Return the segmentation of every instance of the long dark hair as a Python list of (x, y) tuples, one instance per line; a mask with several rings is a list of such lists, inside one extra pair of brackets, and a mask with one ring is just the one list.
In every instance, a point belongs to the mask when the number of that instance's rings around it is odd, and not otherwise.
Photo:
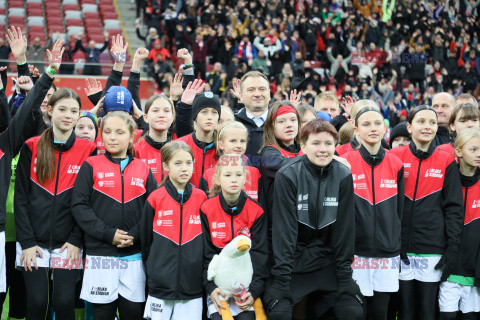
[[(53, 134), (53, 123), (51, 127), (47, 128), (42, 134), (39, 139), (38, 146), (37, 159), (36, 172), (38, 180), (42, 185), (54, 177), (56, 163), (54, 153), (52, 146)], [(70, 98), (75, 99), (78, 103), (80, 111), (81, 105), (81, 100), (76, 92), (67, 88), (62, 88), (54, 92), (55, 93), (49, 98), (48, 106), (54, 109), (56, 104), (61, 100)], [(52, 118), (47, 112), (47, 116), (50, 120)]]

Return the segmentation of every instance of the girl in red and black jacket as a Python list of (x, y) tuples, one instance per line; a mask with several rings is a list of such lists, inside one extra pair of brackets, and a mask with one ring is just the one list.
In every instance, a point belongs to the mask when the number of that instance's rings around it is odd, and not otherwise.
[(177, 108), (182, 109), (188, 108), (187, 106), (192, 104), (192, 119), (194, 120), (195, 132), (177, 139), (189, 145), (193, 152), (195, 160), (193, 174), (190, 183), (199, 188), (200, 179), (205, 171), (215, 165), (217, 160), (217, 156), (214, 143), (215, 129), (221, 116), (221, 104), (218, 96), (209, 91), (196, 94), (195, 85), (196, 87), (196, 81), (193, 84), (189, 83), (182, 96), (182, 99)]
[(460, 170), (463, 195), (464, 221), (457, 262), (453, 271), (446, 281), (441, 283), (439, 297), (440, 319), (445, 320), (457, 319), (457, 314), (459, 310), (462, 316), (461, 319), (466, 319), (468, 314), (476, 313), (480, 312), (480, 258), (479, 254), (480, 242), (480, 234), (478, 231), (480, 227), (480, 168), (480, 131), (476, 129), (466, 129), (457, 135), (455, 142), (455, 152), (458, 157)]
[(205, 193), (188, 182), (192, 175), (194, 164), (194, 155), (190, 147), (183, 142), (174, 141), (166, 144), (161, 150), (163, 166), (168, 174), (162, 183), (161, 187), (153, 192), (148, 198), (143, 211), (140, 234), (141, 238), (142, 256), (146, 269), (148, 281), (148, 297), (145, 310), (144, 317), (148, 319), (157, 319), (164, 318), (174, 320), (186, 319), (201, 320), (203, 307), (202, 268), (203, 246), (202, 228), (199, 214), (201, 205), (206, 199)]
[[(230, 154), (240, 156), (242, 161), (248, 162), (248, 159), (245, 154), (248, 138), (248, 132), (246, 127), (240, 122), (235, 121), (231, 121), (223, 124), (219, 129), (216, 141), (218, 155)], [(250, 166), (245, 166), (246, 176), (246, 181), (243, 188), (247, 195), (256, 201), (258, 201), (260, 188), (259, 187), (260, 173), (257, 168)], [(216, 168), (213, 167), (205, 171), (200, 181), (200, 188), (211, 195), (210, 190), (213, 185), (213, 178), (216, 172)]]
[(175, 133), (173, 133), (172, 126), (175, 116), (175, 109), (172, 100), (163, 95), (154, 95), (148, 99), (145, 105), (145, 120), (149, 125), (149, 131), (143, 138), (134, 145), (135, 152), (135, 156), (147, 163), (155, 177), (158, 184), (160, 184), (166, 174), (162, 166), (162, 162), (160, 150), (165, 144), (177, 138)]
[(410, 145), (393, 149), (392, 153), (398, 156), (404, 164), (405, 190), (405, 199), (402, 220), (402, 244), (401, 253), (402, 259), (400, 277), (400, 319), (435, 319), (435, 303), (439, 282), (448, 278), (455, 262), (459, 243), (463, 218), (461, 186), (458, 168), (452, 155), (436, 148), (436, 144), (432, 142), (438, 129), (437, 116), (433, 108), (426, 106), (419, 106), (411, 112), (408, 121), (407, 128), (412, 137)]
[(398, 280), (399, 270), (398, 266), (400, 250), (401, 222), (401, 216), (403, 212), (404, 192), (404, 179), (403, 165), (399, 158), (383, 148), (381, 144), (386, 130), (383, 116), (377, 107), (367, 107), (358, 112), (354, 121), (356, 134), (362, 142), (359, 150), (348, 152), (343, 156), (350, 164), (354, 183), (356, 220), (355, 233), (355, 257), (352, 265), (353, 277), (360, 287), (362, 294), (367, 297), (367, 311), (369, 319), (386, 319), (387, 315), (390, 293), (398, 291)]
[[(31, 138), (23, 145), (17, 166), (14, 203), (17, 244), (17, 267), (25, 268), (24, 276), (27, 295), (27, 318), (47, 313), (49, 300), (47, 295), (50, 278), (49, 274), (53, 273), (54, 289), (54, 303), (55, 313), (63, 319), (74, 319), (74, 301), (75, 285), (78, 275), (81, 241), (81, 232), (73, 217), (71, 210), (71, 202), (72, 190), (79, 170), (82, 164), (95, 150), (95, 144), (75, 136), (74, 127), (79, 116), (81, 101), (79, 97), (73, 90), (63, 88), (56, 91), (49, 100), (47, 115), (52, 125), (39, 137)], [(65, 268), (72, 268), (73, 260), (77, 260), (72, 270), (61, 270)]]
[[(451, 135), (455, 136), (459, 134), (463, 131), (467, 129), (480, 129), (480, 110), (475, 105), (468, 103), (464, 103), (466, 104), (461, 104), (455, 107), (450, 116), (449, 123), (449, 127)], [(455, 153), (454, 142), (439, 145), (438, 148), (451, 154), (458, 161)]]
[(264, 128), (263, 142), (263, 146), (260, 152), (261, 158), (261, 163), (260, 170), (261, 176), (262, 192), (263, 196), (261, 202), (267, 213), (268, 221), (268, 225), (271, 226), (272, 216), (273, 187), (277, 171), (282, 167), (290, 162), (296, 157), (303, 154), (300, 148), (300, 144), (298, 135), (301, 124), (300, 116), (291, 102), (283, 100), (275, 102), (270, 109), (267, 118)]
[(209, 298), (207, 298), (208, 316), (215, 320), (221, 320), (221, 309), (225, 308), (220, 303), (219, 296), (225, 293), (212, 282), (208, 280), (207, 273), (210, 262), (215, 254), (219, 254), (222, 249), (236, 237), (243, 234), (251, 238), (252, 247), (250, 253), (254, 270), (252, 280), (246, 293), (240, 298), (242, 302), (235, 302), (234, 297), (227, 301), (233, 316), (242, 313), (242, 320), (256, 319), (253, 307), (254, 301), (263, 294), (264, 286), (267, 275), (267, 255), (268, 249), (266, 224), (264, 211), (258, 203), (250, 198), (242, 189), (246, 179), (246, 171), (242, 161), (241, 155), (228, 154), (220, 157), (214, 177), (214, 184), (211, 191), (214, 196), (202, 205), (200, 213), (204, 235), (203, 282)]
[(82, 299), (92, 303), (95, 319), (114, 319), (118, 307), (120, 317), (128, 319), (141, 319), (143, 312), (143, 303), (145, 299), (145, 274), (141, 257), (139, 228), (142, 210), (147, 197), (157, 186), (155, 179), (147, 165), (141, 160), (134, 158), (130, 150), (133, 143), (136, 124), (130, 115), (122, 111), (113, 111), (103, 118), (101, 125), (101, 132), (106, 150), (105, 154), (88, 158), (81, 167), (75, 184), (72, 201), (72, 212), (78, 224), (84, 232), (86, 252), (86, 263), (81, 294)]

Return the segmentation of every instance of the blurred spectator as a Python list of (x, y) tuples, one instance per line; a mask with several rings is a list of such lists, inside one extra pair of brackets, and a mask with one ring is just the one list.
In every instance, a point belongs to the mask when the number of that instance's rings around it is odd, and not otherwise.
[(148, 35), (144, 36), (143, 37), (140, 33), (140, 24), (137, 24), (136, 27), (136, 33), (138, 38), (144, 41), (145, 41), (145, 45), (148, 50), (152, 49), (153, 45), (153, 42), (160, 38), (159, 37), (159, 36), (156, 28), (149, 28)]
[(78, 50), (80, 50), (86, 54), (86, 62), (84, 66), (83, 75), (101, 75), (100, 56), (105, 49), (107, 49), (109, 42), (108, 38), (108, 34), (106, 31), (105, 35), (105, 41), (102, 47), (98, 49), (95, 40), (90, 40), (86, 49), (82, 43), (81, 34), (78, 35), (76, 43), (72, 53), (74, 53)]
[[(11, 51), (10, 48), (5, 42), (4, 38), (0, 37), (0, 60), (8, 60), (9, 55)], [(0, 61), (0, 67), (8, 66), (8, 62), (4, 61)]]
[(32, 45), (28, 45), (27, 47), (26, 58), (27, 56), (27, 61), (32, 64), (38, 69), (41, 75), (44, 71), (44, 64), (45, 66), (44, 60), (46, 52), (46, 49), (50, 48), (52, 43), (51, 38), (48, 38), (45, 46), (41, 46), (41, 40), (39, 37), (35, 37)]

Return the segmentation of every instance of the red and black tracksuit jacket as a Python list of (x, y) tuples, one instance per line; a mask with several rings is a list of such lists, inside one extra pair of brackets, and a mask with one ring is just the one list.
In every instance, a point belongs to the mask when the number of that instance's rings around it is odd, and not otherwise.
[(468, 177), (461, 174), (461, 179), (463, 195), (464, 213), (464, 222), (460, 244), (458, 252), (458, 259), (453, 274), (468, 277), (475, 277), (475, 286), (480, 286), (480, 200), (480, 169), (477, 169), (473, 177)]
[(274, 185), (275, 177), (278, 170), (287, 164), (292, 162), (297, 156), (303, 155), (303, 153), (300, 149), (300, 145), (295, 143), (287, 147), (281, 141), (277, 140), (280, 148), (274, 145), (265, 146), (260, 152), (261, 160), (261, 166), (260, 166), (262, 194), (260, 201), (267, 214), (269, 228), (271, 227), (272, 217), (271, 209), (273, 201)]
[[(148, 196), (157, 186), (155, 179), (149, 168), (142, 160), (134, 158), (132, 154), (128, 153), (128, 162), (122, 173), (119, 158), (113, 158), (108, 152), (102, 155), (94, 156), (87, 159), (82, 166), (76, 180), (72, 200), (72, 212), (78, 224), (84, 232), (86, 251), (87, 255), (104, 256), (127, 256), (140, 252), (140, 221), (143, 207)], [(111, 244), (117, 229), (125, 231), (135, 239), (132, 247), (118, 248)]]
[(193, 173), (192, 177), (190, 181), (195, 187), (199, 188), (200, 179), (206, 170), (210, 168), (215, 166), (218, 159), (214, 143), (209, 143), (198, 141), (194, 133), (178, 138), (177, 141), (182, 141), (191, 147), (194, 157), (194, 166)]
[(254, 300), (263, 294), (265, 282), (268, 275), (267, 264), (268, 243), (266, 218), (263, 210), (260, 205), (249, 197), (242, 191), (235, 206), (229, 206), (221, 192), (217, 195), (202, 204), (200, 213), (204, 235), (203, 282), (208, 295), (217, 288), (213, 281), (207, 281), (207, 275), (208, 267), (215, 254), (219, 254), (224, 247), (239, 235), (245, 235), (251, 238), (252, 247), (249, 252), (251, 257), (253, 269), (253, 276), (252, 281), (249, 286), (249, 290)]
[[(254, 200), (258, 202), (259, 196), (259, 182), (261, 177), (260, 172), (257, 168), (250, 166), (245, 166), (246, 181), (244, 185), (242, 190), (246, 192), (246, 194)], [(216, 167), (213, 167), (205, 171), (200, 181), (200, 189), (201, 189), (208, 194), (210, 189), (213, 185), (213, 178), (216, 172)]]
[(459, 243), (463, 218), (461, 185), (459, 171), (454, 159), (451, 155), (444, 151), (435, 148), (435, 144), (432, 142), (427, 152), (419, 151), (412, 140), (409, 146), (395, 148), (390, 151), (399, 157), (404, 164), (405, 192), (405, 200), (402, 221), (402, 251), (406, 253), (429, 254), (443, 254), (448, 246), (451, 251), (456, 251)]
[(81, 232), (72, 215), (71, 206), (72, 193), (75, 181), (80, 168), (84, 162), (95, 150), (94, 143), (76, 137), (73, 131), (67, 142), (62, 144), (51, 142), (54, 154), (55, 175), (47, 182), (40, 183), (37, 176), (37, 164), (39, 136), (27, 140), (22, 148), (17, 166), (14, 203), (16, 232), (18, 241), (24, 250), (37, 245), (44, 248), (54, 249), (59, 248), (67, 242), (78, 247), (81, 245)]
[[(356, 138), (357, 137), (353, 137), (353, 139), (349, 143), (342, 145), (337, 146), (335, 149), (335, 154), (341, 157), (347, 153), (355, 150), (359, 149), (360, 145), (360, 144)], [(381, 146), (385, 149), (389, 149), (389, 145), (388, 142), (384, 139), (382, 139)]]
[[(33, 135), (32, 127), (35, 123), (34, 113), (39, 112), (39, 108), (53, 81), (48, 75), (44, 74), (35, 84), (26, 97), (18, 111), (8, 125), (7, 129), (0, 133), (0, 232), (5, 231), (6, 215), (6, 205), (9, 186), (12, 172), (11, 165), (12, 160), (18, 153), (27, 139)], [(4, 90), (0, 90), (0, 98), (5, 102), (7, 98)]]
[(351, 165), (351, 170), (353, 177), (355, 196), (355, 239), (355, 254), (364, 257), (392, 257), (400, 254), (401, 244), (401, 220), (404, 203), (404, 175), (403, 164), (400, 159), (389, 151), (380, 147), (378, 154), (372, 156), (362, 144), (359, 150), (351, 151), (343, 156)]
[(454, 142), (450, 143), (442, 144), (436, 148), (444, 151), (450, 154), (454, 157), (456, 162), (458, 163), (458, 158), (455, 153), (455, 149), (453, 143)]
[(166, 173), (163, 168), (161, 157), (160, 150), (164, 145), (172, 140), (176, 139), (176, 135), (174, 134), (168, 136), (167, 141), (163, 142), (156, 142), (148, 135), (145, 136), (144, 139), (140, 139), (134, 146), (135, 156), (136, 157), (144, 161), (148, 165), (154, 176), (158, 184), (160, 184), (166, 175)]
[(200, 207), (206, 199), (205, 192), (188, 183), (183, 193), (179, 193), (171, 181), (167, 179), (165, 185), (154, 191), (149, 197), (143, 210), (141, 226), (142, 248), (142, 258), (146, 267), (149, 295), (159, 299), (176, 300), (188, 300), (202, 297), (203, 292), (202, 281), (203, 235), (200, 219)]

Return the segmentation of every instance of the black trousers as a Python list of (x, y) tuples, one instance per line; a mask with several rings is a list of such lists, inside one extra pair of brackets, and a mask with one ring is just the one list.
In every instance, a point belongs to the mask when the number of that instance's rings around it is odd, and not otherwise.
[(435, 320), (436, 316), (436, 305), (439, 282), (423, 282), (415, 280), (405, 281), (400, 280), (399, 283), (400, 304), (399, 311), (399, 320)]
[(337, 293), (338, 285), (336, 275), (336, 271), (332, 265), (318, 271), (306, 274), (293, 274), (290, 283), (290, 290), (293, 302), (292, 304), (287, 300), (282, 300), (271, 310), (267, 311), (269, 320), (290, 320), (292, 316), (293, 307), (304, 298), (308, 296), (308, 302), (316, 319), (319, 318), (332, 309), (337, 319), (359, 320), (364, 319), (365, 314), (364, 310), (365, 306), (362, 306), (354, 297), (345, 294), (338, 297)]
[(95, 320), (114, 320), (118, 309), (120, 320), (142, 320), (145, 303), (139, 303), (130, 301), (119, 295), (117, 300), (107, 304), (93, 304), (93, 311)]
[[(16, 242), (6, 242), (5, 252), (6, 258), (6, 291), (9, 292), (9, 310), (8, 315), (10, 318), (21, 319), (25, 318), (26, 314), (26, 296), (24, 280), (21, 271), (15, 269), (16, 249)], [(3, 305), (5, 301), (7, 293), (0, 293), (0, 315), (3, 311)]]
[(27, 320), (45, 319), (48, 311), (50, 292), (50, 275), (53, 279), (53, 302), (56, 319), (75, 320), (75, 287), (79, 270), (52, 269), (39, 267), (38, 270), (28, 271), (22, 271), (23, 275), (27, 294)]

